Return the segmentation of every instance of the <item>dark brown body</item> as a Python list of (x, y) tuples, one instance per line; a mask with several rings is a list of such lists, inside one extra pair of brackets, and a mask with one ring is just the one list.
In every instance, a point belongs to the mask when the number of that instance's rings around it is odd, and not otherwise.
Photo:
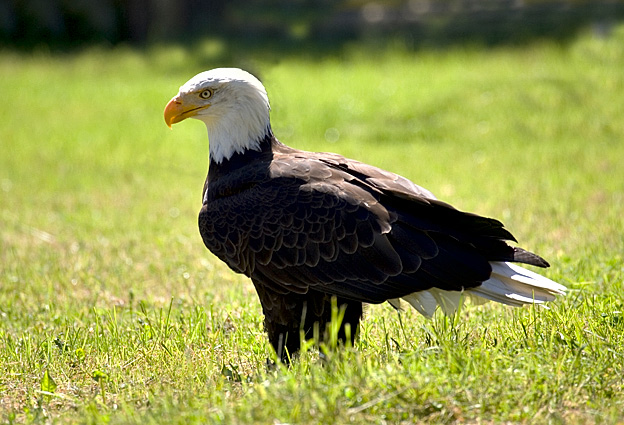
[(331, 298), (336, 297), (338, 305), (346, 308), (339, 337), (346, 339), (345, 325), (349, 324), (353, 340), (362, 314), (362, 303), (378, 303), (434, 287), (452, 291), (460, 291), (478, 286), (491, 276), (490, 261), (517, 261), (544, 267), (548, 264), (538, 256), (506, 244), (514, 238), (498, 221), (459, 211), (433, 198), (430, 193), (398, 175), (334, 154), (302, 152), (288, 147), (277, 141), (269, 130), (261, 145), (261, 151), (247, 151), (219, 164), (211, 162), (204, 190), (204, 201), (199, 217), (199, 227), (205, 245), (231, 268), (250, 277), (254, 284), (262, 305), (269, 339), (279, 356), (284, 359), (299, 350), (301, 330), (309, 339), (317, 322), (321, 335), (331, 318)]

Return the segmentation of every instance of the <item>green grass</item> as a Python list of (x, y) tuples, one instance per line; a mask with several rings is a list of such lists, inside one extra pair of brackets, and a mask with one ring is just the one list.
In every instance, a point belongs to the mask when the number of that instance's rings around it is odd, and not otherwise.
[[(475, 47), (413, 52), (392, 44), (383, 49), (353, 45), (320, 57), (287, 55), (277, 62), (278, 53), (235, 49), (214, 40), (187, 49), (173, 46), (151, 48), (147, 51), (93, 49), (70, 55), (0, 53), (0, 345), (0, 421), (10, 423), (524, 423), (624, 423), (624, 109), (624, 28), (620, 26), (609, 39), (585, 34), (566, 46), (548, 42), (486, 50)], [(404, 174), (459, 208), (502, 219), (524, 246), (545, 256), (553, 266), (544, 273), (570, 287), (569, 294), (546, 309), (467, 305), (454, 319), (437, 315), (429, 322), (410, 310), (399, 316), (388, 305), (370, 306), (356, 347), (330, 352), (326, 363), (311, 349), (289, 369), (265, 367), (271, 351), (263, 332), (261, 309), (251, 284), (222, 265), (204, 249), (195, 224), (207, 165), (207, 138), (201, 122), (186, 122), (169, 132), (161, 116), (165, 104), (182, 83), (199, 71), (222, 65), (241, 65), (261, 75), (272, 99), (274, 131), (285, 142), (301, 149), (334, 151)]]

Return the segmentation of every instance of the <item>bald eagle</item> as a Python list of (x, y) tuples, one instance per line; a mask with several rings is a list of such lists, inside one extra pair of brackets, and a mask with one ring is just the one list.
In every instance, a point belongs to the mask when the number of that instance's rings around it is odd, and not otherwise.
[(460, 211), (436, 199), (431, 192), (396, 174), (332, 153), (315, 153), (298, 150), (282, 144), (273, 134), (269, 118), (270, 107), (266, 90), (257, 78), (240, 69), (218, 68), (198, 74), (183, 85), (166, 106), (163, 115), (168, 126), (190, 118), (200, 119), (207, 127), (209, 142), (209, 168), (203, 191), (203, 203), (199, 216), (199, 230), (205, 246), (234, 271), (248, 276), (254, 284), (263, 309), (266, 333), (279, 358), (286, 360), (299, 350), (302, 337), (322, 334), (332, 316), (332, 301), (343, 309), (344, 315), (338, 335), (341, 340), (354, 339), (363, 313), (363, 303), (382, 303), (386, 300), (397, 309), (403, 299), (424, 316), (431, 317), (438, 306), (447, 314), (453, 314), (464, 296), (484, 301), (491, 300), (513, 306), (550, 301), (567, 290), (564, 286), (512, 263), (522, 263), (548, 268), (548, 263), (537, 255), (506, 243), (515, 240), (499, 221)]

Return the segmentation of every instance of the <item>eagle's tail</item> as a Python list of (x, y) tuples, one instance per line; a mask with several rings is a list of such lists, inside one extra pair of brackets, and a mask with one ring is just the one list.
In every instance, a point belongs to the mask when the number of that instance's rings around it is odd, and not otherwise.
[[(418, 312), (427, 317), (431, 317), (439, 305), (446, 315), (453, 315), (463, 300), (462, 294), (465, 294), (475, 302), (479, 304), (490, 300), (509, 305), (516, 306), (527, 304), (541, 304), (554, 300), (556, 296), (565, 294), (566, 287), (547, 278), (524, 268), (508, 262), (501, 262), (491, 261), (492, 273), (489, 279), (485, 281), (478, 287), (469, 289), (463, 292), (457, 291), (446, 291), (435, 288), (410, 294), (401, 298), (415, 308)], [(398, 308), (400, 303), (398, 299), (388, 300), (394, 306)]]

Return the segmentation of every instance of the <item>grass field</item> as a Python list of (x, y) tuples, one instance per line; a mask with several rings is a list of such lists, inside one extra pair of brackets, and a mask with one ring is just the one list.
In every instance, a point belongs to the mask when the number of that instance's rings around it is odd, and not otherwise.
[[(320, 57), (234, 48), (214, 40), (188, 47), (162, 46), (145, 51), (92, 49), (72, 54), (0, 52), (0, 322), (0, 423), (260, 423), (610, 423), (624, 422), (624, 26), (605, 39), (586, 33), (566, 46), (548, 42), (491, 49), (457, 47), (438, 51), (410, 51), (399, 46), (346, 46)], [(467, 304), (455, 317), (426, 320), (410, 310), (400, 316), (388, 305), (370, 306), (356, 347), (330, 352), (325, 363), (310, 349), (290, 369), (265, 367), (271, 351), (263, 331), (261, 308), (250, 282), (230, 272), (204, 249), (195, 224), (207, 165), (208, 140), (202, 123), (186, 122), (169, 130), (162, 119), (162, 110), (181, 84), (201, 70), (225, 65), (240, 66), (261, 75), (270, 94), (274, 132), (283, 142), (302, 149), (333, 151), (404, 174), (459, 208), (502, 219), (524, 247), (544, 255), (553, 265), (544, 274), (570, 287), (569, 294), (544, 309)]]

